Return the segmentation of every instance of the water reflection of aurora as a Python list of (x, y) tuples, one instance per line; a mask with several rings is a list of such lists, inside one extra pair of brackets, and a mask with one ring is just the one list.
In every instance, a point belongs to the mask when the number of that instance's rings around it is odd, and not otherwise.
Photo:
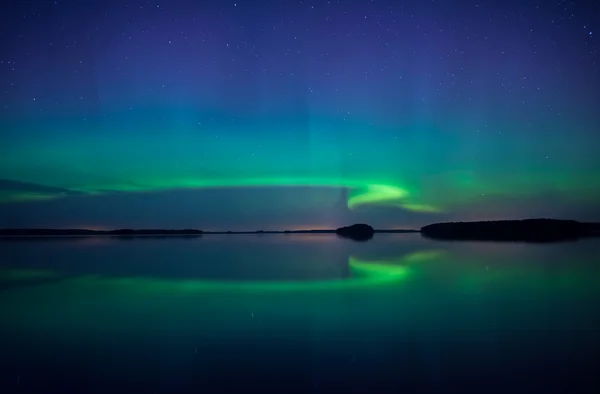
[(168, 279), (138, 276), (132, 277), (114, 277), (95, 275), (72, 276), (64, 275), (59, 272), (50, 270), (38, 270), (8, 269), (0, 270), (0, 281), (9, 282), (18, 282), (43, 285), (53, 284), (69, 287), (103, 287), (107, 290), (118, 290), (141, 294), (163, 293), (174, 294), (199, 293), (208, 291), (215, 292), (223, 291), (228, 292), (242, 291), (256, 292), (316, 291), (373, 287), (401, 282), (409, 278), (412, 270), (411, 264), (440, 257), (444, 252), (434, 250), (414, 252), (397, 258), (382, 260), (365, 260), (351, 255), (348, 260), (348, 264), (350, 271), (349, 277), (325, 280), (305, 281), (237, 281), (190, 279)]
[(345, 277), (313, 280), (220, 280), (195, 278), (183, 279), (137, 275), (131, 276), (119, 276), (101, 275), (92, 273), (73, 275), (56, 270), (40, 269), (0, 268), (0, 284), (5, 292), (0, 296), (5, 298), (9, 293), (36, 288), (45, 291), (93, 289), (97, 291), (123, 292), (136, 295), (189, 295), (207, 293), (272, 293), (317, 292), (335, 290), (370, 289), (392, 287), (412, 279), (424, 280), (432, 286), (449, 286), (462, 292), (478, 292), (490, 286), (537, 288), (549, 285), (557, 289), (584, 289), (594, 287), (593, 283), (600, 278), (600, 270), (595, 269), (591, 273), (584, 263), (573, 263), (551, 272), (542, 264), (525, 261), (513, 261), (501, 264), (493, 264), (448, 251), (435, 249), (412, 252), (398, 257), (371, 259), (354, 256), (348, 256), (349, 274)]

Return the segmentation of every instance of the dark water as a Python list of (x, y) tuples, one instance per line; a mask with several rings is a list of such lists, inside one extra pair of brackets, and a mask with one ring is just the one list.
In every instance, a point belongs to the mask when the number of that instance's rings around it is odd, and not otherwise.
[(331, 235), (207, 236), (200, 238), (125, 239), (113, 238), (19, 240), (0, 240), (0, 393), (93, 393), (324, 392), (563, 393), (600, 392), (600, 242), (594, 240), (548, 245), (477, 243), (440, 243), (422, 239), (419, 235), (378, 235), (368, 243), (353, 243)]

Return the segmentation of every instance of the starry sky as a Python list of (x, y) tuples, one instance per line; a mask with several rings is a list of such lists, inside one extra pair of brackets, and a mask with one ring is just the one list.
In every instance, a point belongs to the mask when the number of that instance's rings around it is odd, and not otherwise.
[(537, 217), (600, 220), (600, 56), (600, 3), (595, 1), (348, 0), (118, 1), (4, 1), (0, 9), (0, 227), (175, 228), (193, 227), (208, 230), (230, 230), (329, 228), (363, 221), (377, 228), (413, 228), (436, 221)]

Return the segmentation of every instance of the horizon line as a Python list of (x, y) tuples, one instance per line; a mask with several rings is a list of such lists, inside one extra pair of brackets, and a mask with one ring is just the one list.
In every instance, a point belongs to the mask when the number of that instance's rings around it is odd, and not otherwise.
[[(121, 231), (159, 231), (169, 232), (194, 231), (209, 234), (233, 234), (256, 233), (297, 233), (320, 232), (325, 233), (332, 232), (336, 232), (339, 228), (315, 229), (290, 229), (268, 230), (204, 230), (197, 228), (118, 228), (106, 229), (80, 228), (75, 227), (63, 228), (37, 227), (14, 227), (10, 228), (0, 228), (0, 232), (15, 231), (58, 231), (56, 232), (81, 231), (103, 233)], [(381, 229), (374, 229), (375, 232), (398, 231), (410, 231), (419, 232), (421, 229), (407, 228), (385, 228)]]

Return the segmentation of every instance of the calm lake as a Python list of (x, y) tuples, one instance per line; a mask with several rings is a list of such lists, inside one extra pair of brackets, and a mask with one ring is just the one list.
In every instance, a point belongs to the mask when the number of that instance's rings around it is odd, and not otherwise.
[(594, 240), (544, 245), (517, 243), (439, 242), (424, 239), (418, 234), (376, 234), (374, 239), (360, 244), (331, 235), (209, 235), (197, 238), (69, 238), (0, 240), (0, 393), (104, 393), (309, 392), (361, 392), (593, 393), (600, 392), (600, 241)]

